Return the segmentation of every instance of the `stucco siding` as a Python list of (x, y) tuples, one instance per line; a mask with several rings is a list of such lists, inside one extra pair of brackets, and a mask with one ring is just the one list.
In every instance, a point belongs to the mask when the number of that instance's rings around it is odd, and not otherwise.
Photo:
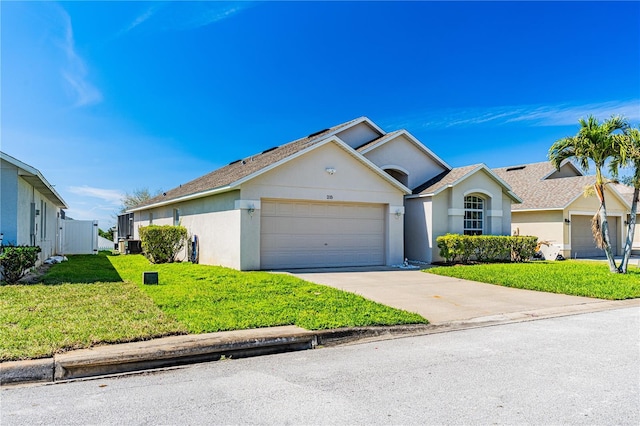
[[(597, 196), (593, 195), (588, 197), (580, 196), (569, 205), (567, 209), (570, 211), (577, 211), (588, 212), (594, 214), (598, 211), (600, 205)], [(606, 191), (605, 193), (607, 212), (614, 214), (629, 214), (629, 208), (625, 205), (610, 191)]]
[[(242, 199), (259, 199), (263, 198), (278, 199), (298, 199), (314, 201), (357, 202), (402, 205), (403, 195), (401, 191), (368, 168), (337, 145), (333, 143), (328, 143), (295, 159), (261, 175), (257, 178), (242, 185), (241, 191)], [(335, 174), (330, 174), (326, 172), (327, 167), (335, 169)]]
[(517, 212), (515, 210), (512, 214), (512, 233), (518, 233), (523, 236), (536, 236), (539, 240), (552, 242), (554, 244), (564, 246), (564, 236), (565, 228), (569, 228), (564, 224), (562, 211)]
[(219, 265), (237, 269), (241, 269), (241, 210), (223, 211), (203, 213), (195, 215), (189, 215), (182, 218), (182, 225), (189, 230), (190, 236), (197, 235), (199, 243), (199, 262), (203, 264), (214, 265)]
[(504, 195), (502, 202), (502, 210), (503, 214), (502, 223), (502, 235), (508, 235), (512, 234), (511, 226), (512, 218), (512, 212), (511, 210), (512, 202), (510, 198)]
[[(236, 190), (203, 198), (183, 202), (137, 212), (134, 215), (134, 238), (139, 240), (139, 226), (149, 226), (149, 214), (153, 214), (153, 225), (174, 225), (174, 209), (179, 211), (179, 224), (186, 228), (190, 240), (195, 234), (198, 238), (199, 244), (199, 262), (204, 264), (219, 265), (240, 269), (241, 264), (240, 249), (241, 245), (240, 222), (240, 210), (235, 210), (235, 202), (240, 196), (240, 191)], [(186, 247), (179, 255), (179, 260), (188, 260), (188, 250)]]
[(432, 224), (432, 204), (430, 198), (412, 198), (405, 201), (405, 237), (404, 241), (405, 255), (409, 260), (415, 260), (430, 263), (432, 260), (431, 236), (432, 232), (431, 228)]
[[(373, 171), (337, 145), (332, 143), (328, 143), (254, 179), (242, 185), (241, 194), (243, 200), (257, 200), (270, 199), (320, 201), (330, 203), (358, 203), (378, 204), (403, 207), (403, 194), (401, 190)], [(391, 222), (392, 216), (396, 213), (386, 210), (390, 215), (385, 244), (386, 264), (399, 264), (404, 258), (403, 236), (404, 222), (401, 218), (397, 221)], [(255, 252), (247, 252), (260, 246), (260, 239), (251, 240), (245, 233), (243, 247), (243, 256), (248, 264), (254, 264)], [(254, 236), (260, 233), (250, 221), (245, 224)], [(326, 173), (327, 168), (336, 169), (334, 174)]]
[(402, 167), (408, 171), (408, 187), (412, 189), (422, 184), (441, 173), (445, 170), (442, 166), (435, 162), (432, 158), (410, 141), (403, 134), (364, 154), (364, 156), (378, 166), (383, 167), (387, 165), (396, 165)]
[(443, 260), (440, 256), (436, 240), (438, 236), (446, 235), (448, 233), (463, 234), (463, 216), (455, 216), (449, 215), (449, 208), (451, 201), (452, 190), (448, 189), (433, 197), (431, 203), (432, 214), (431, 251), (432, 261), (439, 261)]
[(353, 148), (356, 148), (370, 141), (379, 137), (380, 135), (379, 133), (368, 125), (364, 123), (361, 123), (357, 125), (340, 132), (336, 134), (339, 138)]

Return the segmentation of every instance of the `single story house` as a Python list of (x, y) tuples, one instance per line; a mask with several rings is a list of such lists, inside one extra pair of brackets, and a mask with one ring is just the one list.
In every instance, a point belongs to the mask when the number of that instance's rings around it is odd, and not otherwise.
[(133, 239), (139, 239), (138, 227), (153, 224), (182, 224), (199, 242), (199, 262), (245, 270), (401, 264), (406, 259), (429, 262), (440, 259), (435, 238), (447, 233), (488, 234), (511, 234), (511, 205), (521, 201), (505, 181), (483, 164), (453, 169), (406, 130), (386, 132), (365, 116), (244, 158), (166, 192), (127, 212), (133, 215)]
[(38, 245), (42, 250), (39, 256), (39, 262), (55, 254), (60, 243), (60, 220), (64, 219), (64, 211), (67, 207), (66, 203), (53, 187), (45, 178), (39, 170), (3, 152), (0, 152), (0, 244), (27, 245)]
[[(542, 162), (495, 169), (493, 171), (512, 187), (515, 192), (522, 198), (523, 202), (512, 206), (511, 232), (538, 236), (540, 240), (547, 241), (558, 247), (563, 257), (572, 258), (604, 256), (604, 251), (596, 247), (591, 230), (591, 219), (598, 210), (599, 202), (595, 194), (587, 197), (583, 196), (585, 188), (594, 184), (596, 176), (586, 175), (571, 162), (565, 161), (558, 170), (549, 162)], [(606, 202), (613, 253), (621, 256), (627, 236), (627, 228), (633, 193), (633, 189), (619, 184), (606, 186)], [(636, 227), (633, 250), (640, 250), (640, 233)]]

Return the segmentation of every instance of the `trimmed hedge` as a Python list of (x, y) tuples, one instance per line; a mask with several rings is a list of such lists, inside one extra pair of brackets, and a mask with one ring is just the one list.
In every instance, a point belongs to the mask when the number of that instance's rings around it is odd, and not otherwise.
[(472, 260), (479, 262), (494, 262), (511, 260), (513, 262), (524, 262), (530, 259), (534, 255), (538, 239), (537, 237), (529, 236), (496, 236), (492, 235), (472, 236), (456, 234), (448, 234), (436, 238), (437, 245), (440, 250), (440, 256), (444, 258), (447, 263), (459, 262), (464, 263), (468, 263)]
[(139, 233), (144, 254), (152, 263), (171, 263), (175, 262), (178, 252), (184, 247), (188, 234), (186, 229), (182, 226), (162, 225), (164, 226), (154, 225), (139, 228)]
[(14, 246), (8, 245), (6, 246), (0, 246), (0, 267), (2, 268), (1, 275), (3, 280), (9, 284), (14, 284), (26, 274), (30, 268), (34, 267), (38, 259), (38, 255), (41, 251), (41, 248), (37, 246)]

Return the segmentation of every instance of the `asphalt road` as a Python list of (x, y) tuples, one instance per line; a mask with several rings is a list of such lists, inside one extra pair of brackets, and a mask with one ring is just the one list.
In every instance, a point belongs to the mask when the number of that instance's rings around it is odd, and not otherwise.
[(377, 424), (555, 424), (640, 425), (640, 308), (628, 308), (602, 312), (417, 337), (405, 338), (246, 359), (227, 360), (150, 373), (49, 385), (37, 385), (3, 388), (0, 392), (1, 425), (28, 424)]

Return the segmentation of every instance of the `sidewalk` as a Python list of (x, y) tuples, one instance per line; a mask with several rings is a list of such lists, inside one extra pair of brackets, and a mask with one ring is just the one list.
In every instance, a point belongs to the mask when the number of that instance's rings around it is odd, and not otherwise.
[(620, 301), (598, 301), (567, 306), (558, 306), (526, 311), (506, 313), (427, 325), (417, 325), (382, 327), (365, 327), (312, 331), (293, 326), (288, 326), (193, 335), (174, 336), (146, 341), (102, 346), (68, 352), (44, 359), (0, 363), (0, 385), (40, 382), (56, 382), (74, 379), (148, 370), (227, 358), (235, 358), (277, 353), (296, 350), (312, 349), (317, 347), (415, 335), (421, 335), (453, 331), (547, 318), (631, 307), (640, 307), (640, 298)]

